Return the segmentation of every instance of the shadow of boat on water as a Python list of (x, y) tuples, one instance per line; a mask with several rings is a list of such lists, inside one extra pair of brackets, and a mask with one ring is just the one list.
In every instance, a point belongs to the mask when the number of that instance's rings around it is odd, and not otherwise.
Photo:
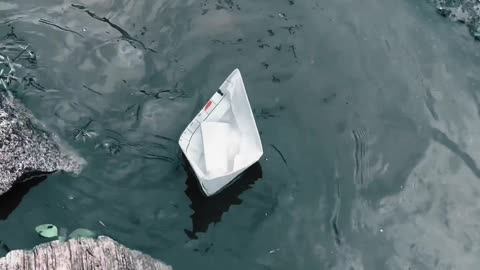
[(259, 162), (255, 163), (241, 174), (233, 183), (217, 194), (210, 197), (206, 197), (201, 189), (199, 182), (192, 169), (185, 157), (183, 157), (184, 163), (188, 176), (186, 182), (187, 188), (185, 192), (191, 202), (190, 208), (194, 211), (191, 216), (192, 222), (192, 226), (191, 230), (186, 229), (184, 230), (187, 236), (191, 239), (197, 239), (197, 233), (202, 233), (207, 231), (210, 224), (220, 222), (223, 214), (227, 212), (232, 205), (239, 205), (243, 202), (240, 196), (243, 192), (251, 188), (255, 182), (262, 178), (263, 174), (261, 166)]

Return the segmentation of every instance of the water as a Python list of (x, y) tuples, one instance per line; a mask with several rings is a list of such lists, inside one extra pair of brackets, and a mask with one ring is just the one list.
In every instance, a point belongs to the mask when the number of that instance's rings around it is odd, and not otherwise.
[[(36, 85), (15, 88), (14, 94), (57, 135), (64, 139), (90, 163), (79, 176), (57, 174), (16, 189), (1, 200), (0, 240), (11, 249), (30, 248), (44, 241), (35, 234), (34, 226), (51, 222), (72, 232), (75, 228), (88, 228), (169, 263), (178, 269), (474, 269), (480, 262), (477, 255), (480, 248), (479, 212), (480, 174), (479, 163), (480, 67), (479, 45), (464, 25), (451, 23), (437, 14), (434, 5), (427, 1), (368, 0), (359, 2), (344, 0), (236, 1), (230, 0), (176, 1), (50, 0), (46, 1), (19, 0), (0, 2), (1, 44), (28, 44), (37, 57), (37, 65), (24, 67), (23, 71)], [(237, 66), (242, 72), (264, 146), (265, 156), (235, 185), (211, 201), (203, 199), (183, 160), (176, 142), (182, 130), (229, 73)]]

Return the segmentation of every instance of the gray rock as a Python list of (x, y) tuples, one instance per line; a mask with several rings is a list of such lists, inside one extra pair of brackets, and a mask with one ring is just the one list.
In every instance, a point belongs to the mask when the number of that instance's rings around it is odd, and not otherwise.
[(115, 270), (171, 270), (171, 267), (153, 258), (138, 251), (131, 250), (108, 237), (101, 236), (97, 239), (73, 239), (66, 242), (55, 241), (39, 245), (31, 251), (17, 250), (9, 252), (5, 257), (0, 259), (0, 270), (33, 270), (46, 269), (71, 270), (75, 269), (90, 270), (98, 270), (102, 269)]
[(23, 105), (12, 97), (5, 94), (5, 92), (0, 92), (0, 195), (9, 190), (15, 183), (24, 181), (36, 176), (44, 174), (48, 174), (59, 170), (78, 174), (85, 163), (85, 161), (69, 150), (55, 137), (46, 133), (43, 127)]
[(436, 6), (438, 13), (445, 17), (449, 18), (450, 20), (458, 22), (463, 23), (468, 27), (470, 33), (475, 39), (480, 40), (480, 3), (476, 0), (431, 0)]

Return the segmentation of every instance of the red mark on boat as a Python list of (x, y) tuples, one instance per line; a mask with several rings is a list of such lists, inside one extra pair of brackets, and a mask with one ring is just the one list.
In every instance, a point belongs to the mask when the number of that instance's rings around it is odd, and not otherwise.
[(210, 99), (205, 106), (204, 109), (206, 112), (212, 104), (212, 102)]

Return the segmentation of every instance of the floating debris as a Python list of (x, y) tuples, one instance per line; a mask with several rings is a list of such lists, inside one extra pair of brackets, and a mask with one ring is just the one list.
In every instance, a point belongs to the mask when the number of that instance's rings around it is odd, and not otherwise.
[(117, 24), (113, 23), (109, 18), (100, 16), (93, 12), (89, 10), (85, 7), (81, 5), (75, 4), (71, 4), (71, 6), (75, 8), (83, 11), (91, 17), (101, 22), (103, 22), (107, 24), (111, 27), (116, 30), (121, 34), (121, 38), (119, 39), (122, 39), (128, 42), (132, 47), (137, 48), (136, 44), (139, 44), (143, 49), (148, 50), (152, 52), (157, 53), (154, 49), (147, 47), (141, 40), (137, 39), (132, 36), (124, 29)]
[(286, 14), (284, 13), (279, 13), (278, 15), (279, 17), (284, 19), (287, 20), (288, 20), (288, 18)]
[(89, 139), (93, 138), (97, 136), (97, 134), (96, 132), (92, 130), (88, 130), (89, 127), (93, 121), (93, 120), (90, 119), (88, 123), (82, 127), (75, 130), (76, 134), (74, 135), (74, 139), (78, 141), (78, 140), (82, 140), (84, 142), (88, 139)]
[(13, 88), (11, 87), (14, 82), (19, 83), (23, 81), (22, 79), (18, 78), (16, 74), (18, 69), (24, 67), (15, 61), (26, 54), (26, 57), (22, 58), (32, 64), (36, 64), (36, 56), (33, 52), (29, 50), (29, 44), (24, 46), (16, 46), (15, 50), (9, 52), (20, 51), (15, 55), (8, 55), (4, 52), (0, 52), (0, 88), (8, 92)]
[(48, 238), (53, 238), (58, 236), (58, 229), (55, 225), (51, 224), (44, 224), (37, 226), (35, 229), (38, 234), (43, 237)]
[(89, 91), (98, 95), (102, 96), (103, 94), (96, 90), (92, 89), (93, 88), (86, 86), (84, 83), (83, 88)]
[(53, 27), (59, 29), (63, 31), (72, 33), (77, 35), (83, 38), (84, 38), (84, 36), (77, 32), (68, 28), (69, 27), (63, 27), (45, 19), (41, 19), (40, 18), (39, 23), (41, 23), (52, 26)]
[(270, 45), (266, 43), (261, 39), (258, 39), (257, 42), (259, 44), (258, 47), (261, 48), (270, 47)]
[(235, 40), (224, 40), (214, 39), (210, 41), (215, 44), (227, 45), (234, 45), (239, 44), (244, 42), (244, 39), (242, 38), (238, 38)]
[(272, 254), (278, 251), (280, 251), (280, 248), (276, 248), (278, 249), (271, 250), (270, 249), (269, 254)]
[(304, 26), (300, 24), (294, 24), (296, 25), (288, 26), (283, 26), (280, 28), (288, 30), (289, 34), (293, 35), (293, 34), (297, 33), (295, 32)]
[(45, 88), (39, 83), (38, 82), (36, 78), (30, 75), (26, 75), (28, 76), (23, 77), (22, 81), (23, 81), (25, 87), (31, 86), (41, 91), (46, 92)]
[(10, 57), (6, 55), (4, 55), (0, 53), (0, 83), (4, 90), (8, 91), (10, 84), (14, 81), (18, 81), (16, 82), (22, 81), (17, 77), (15, 75), (16, 71), (15, 67), (19, 67), (21, 65), (14, 63), (14, 60), (10, 59)]
[(254, 113), (255, 117), (265, 119), (267, 119), (275, 117), (287, 108), (284, 107), (286, 106), (280, 105), (269, 108), (261, 108), (260, 110), (256, 109), (254, 109)]

